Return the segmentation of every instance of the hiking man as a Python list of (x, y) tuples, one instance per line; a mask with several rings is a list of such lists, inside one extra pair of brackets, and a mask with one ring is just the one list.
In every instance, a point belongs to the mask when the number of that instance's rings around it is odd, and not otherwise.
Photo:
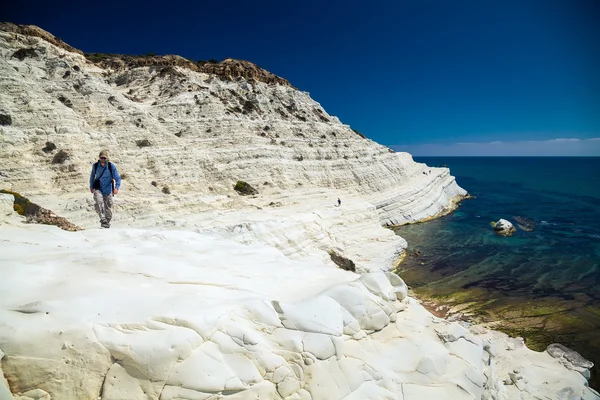
[(121, 178), (114, 164), (108, 161), (108, 150), (102, 150), (99, 154), (99, 158), (98, 162), (94, 163), (92, 169), (89, 182), (90, 190), (94, 197), (95, 205), (95, 209), (99, 216), (102, 228), (110, 228), (110, 223), (112, 215), (113, 196), (118, 194), (121, 182)]
[(338, 206), (341, 206), (341, 200), (339, 197), (337, 200)]

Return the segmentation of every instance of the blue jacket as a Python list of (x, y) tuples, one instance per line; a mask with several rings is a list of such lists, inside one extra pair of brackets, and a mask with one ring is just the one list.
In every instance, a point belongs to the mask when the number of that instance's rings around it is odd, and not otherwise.
[(112, 173), (112, 177), (115, 181), (115, 188), (118, 189), (120, 188), (121, 178), (114, 164), (107, 161), (106, 165), (104, 167), (97, 161), (92, 167), (89, 183), (90, 189), (93, 188), (93, 183), (95, 178), (99, 177), (100, 181), (100, 190), (103, 195), (108, 195), (112, 193), (111, 171), (108, 170), (108, 165), (112, 166), (111, 167)]

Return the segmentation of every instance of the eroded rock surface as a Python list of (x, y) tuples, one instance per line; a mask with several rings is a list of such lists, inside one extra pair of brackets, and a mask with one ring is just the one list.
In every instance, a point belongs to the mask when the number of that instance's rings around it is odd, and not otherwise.
[(73, 233), (42, 225), (26, 225), (5, 221), (0, 228), (0, 250), (9, 242), (12, 251), (0, 251), (0, 321), (0, 348), (5, 354), (0, 365), (15, 398), (99, 399), (205, 399), (221, 395), (236, 399), (266, 398), (297, 399), (414, 399), (433, 398), (466, 399), (560, 398), (567, 392), (574, 398), (597, 399), (596, 394), (585, 386), (585, 377), (549, 354), (529, 351), (521, 341), (496, 332), (473, 329), (435, 317), (406, 295), (407, 287), (398, 276), (383, 272), (370, 272), (360, 275), (313, 261), (295, 261), (257, 240), (245, 245), (224, 237), (177, 230), (98, 229)]

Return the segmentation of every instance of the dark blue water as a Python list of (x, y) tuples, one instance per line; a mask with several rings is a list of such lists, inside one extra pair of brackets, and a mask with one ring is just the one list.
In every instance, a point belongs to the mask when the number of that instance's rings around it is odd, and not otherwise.
[[(460, 185), (476, 198), (464, 201), (452, 215), (429, 222), (401, 227), (395, 231), (409, 242), (409, 256), (401, 267), (400, 274), (415, 291), (447, 299), (456, 293), (469, 291), (471, 297), (454, 297), (469, 301), (475, 297), (486, 320), (505, 319), (512, 328), (533, 321), (539, 332), (549, 333), (539, 341), (559, 341), (571, 346), (596, 363), (600, 363), (600, 157), (414, 157), (415, 161), (432, 166), (447, 166)], [(518, 229), (513, 237), (499, 237), (493, 231), (489, 223), (502, 218), (511, 221)], [(526, 322), (522, 317), (533, 317)]]
[[(480, 157), (418, 158), (414, 160), (432, 166), (447, 165), (459, 185), (477, 198), (465, 202), (453, 215), (430, 224), (416, 225), (405, 230), (422, 231), (441, 230), (437, 252), (452, 252), (456, 263), (463, 257), (465, 263), (484, 262), (486, 257), (504, 257), (501, 270), (522, 285), (528, 286), (532, 294), (542, 291), (555, 291), (567, 295), (584, 290), (592, 297), (600, 298), (600, 234), (600, 157)], [(518, 227), (517, 220), (524, 220), (533, 230), (529, 232), (521, 229), (511, 238), (497, 237), (490, 227), (490, 222), (506, 218)]]

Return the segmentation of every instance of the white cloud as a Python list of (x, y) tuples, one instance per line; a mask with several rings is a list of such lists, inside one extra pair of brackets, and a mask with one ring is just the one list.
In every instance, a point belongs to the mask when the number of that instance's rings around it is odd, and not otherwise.
[(415, 145), (399, 145), (391, 146), (394, 150), (408, 152), (415, 156), (600, 156), (600, 137), (586, 139), (572, 138), (557, 138), (539, 141), (516, 141), (510, 142), (502, 141), (480, 142), (461, 142), (450, 144), (438, 144), (434, 143)]
[(580, 141), (580, 139), (576, 138), (558, 138), (554, 139), (549, 140), (551, 141), (563, 142), (574, 141)]

